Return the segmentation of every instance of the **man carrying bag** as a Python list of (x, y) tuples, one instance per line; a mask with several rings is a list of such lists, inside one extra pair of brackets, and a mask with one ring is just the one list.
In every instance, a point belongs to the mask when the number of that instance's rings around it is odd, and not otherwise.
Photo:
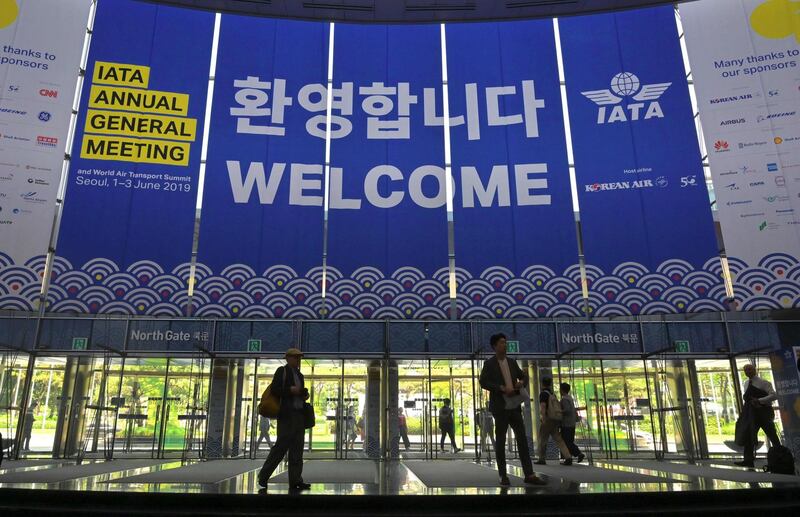
[(304, 482), (302, 477), (305, 428), (309, 425), (313, 426), (313, 409), (305, 402), (309, 397), (308, 389), (304, 385), (304, 377), (300, 371), (302, 352), (295, 348), (289, 348), (284, 356), (288, 364), (277, 369), (269, 389), (272, 396), (280, 399), (277, 417), (277, 438), (258, 476), (258, 482), (265, 489), (269, 479), (288, 451), (288, 473), (290, 490), (308, 490), (311, 485)]

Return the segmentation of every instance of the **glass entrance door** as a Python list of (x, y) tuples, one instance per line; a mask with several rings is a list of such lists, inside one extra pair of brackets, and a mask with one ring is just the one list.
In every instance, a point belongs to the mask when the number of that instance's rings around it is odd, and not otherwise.
[[(13, 448), (17, 434), (20, 412), (23, 405), (22, 399), (26, 376), (29, 357), (25, 354), (14, 351), (2, 351), (0, 355), (0, 434), (2, 434), (2, 443), (0, 443), (0, 454), (4, 454), (8, 457), (13, 455)], [(36, 430), (36, 439), (31, 439), (35, 446), (42, 442), (41, 431)], [(46, 405), (43, 412), (47, 413)]]
[(734, 384), (735, 379), (731, 370), (731, 362), (727, 359), (716, 359), (712, 360), (695, 360), (697, 376), (701, 414), (704, 424), (706, 440), (709, 454), (716, 455), (735, 454), (741, 449), (734, 444), (735, 432), (735, 423), (738, 417), (738, 411)]
[(162, 431), (162, 411), (164, 400), (167, 365), (167, 358), (126, 358), (119, 397), (116, 402), (118, 406), (118, 417), (115, 433), (115, 455), (145, 455), (157, 457), (160, 438)]
[(184, 459), (188, 457), (203, 458), (208, 410), (208, 395), (211, 361), (204, 356), (189, 358), (173, 358), (169, 360), (162, 419), (165, 424), (161, 426), (160, 457), (181, 454)]
[[(560, 376), (558, 382), (569, 382), (578, 413), (581, 418), (576, 427), (576, 444), (587, 454), (592, 454), (607, 458), (646, 456), (652, 457), (656, 448), (656, 431), (659, 412), (653, 394), (652, 386), (656, 381), (655, 375), (642, 360), (562, 360), (559, 365)], [(559, 386), (555, 384), (554, 389), (558, 390)]]
[(331, 456), (344, 459), (365, 457), (366, 435), (369, 416), (367, 412), (367, 365), (364, 361), (354, 360), (304, 360), (302, 368), (310, 396), (309, 401), (315, 409), (316, 421), (307, 438), (307, 448), (317, 457)]
[[(473, 366), (471, 360), (432, 359), (422, 360), (398, 361), (398, 403), (405, 417), (409, 446), (408, 450), (402, 447), (403, 456), (408, 458), (423, 457), (427, 459), (449, 459), (476, 455), (475, 398), (477, 380), (473, 378)], [(449, 405), (449, 409), (444, 412), (452, 414), (451, 429), (455, 442), (455, 446), (440, 421), (445, 404)], [(441, 445), (444, 434), (444, 446)]]

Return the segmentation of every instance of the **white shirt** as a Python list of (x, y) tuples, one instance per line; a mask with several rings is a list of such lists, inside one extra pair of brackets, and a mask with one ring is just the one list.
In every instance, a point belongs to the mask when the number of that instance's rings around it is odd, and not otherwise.
[(499, 366), (507, 388), (513, 390), (514, 388), (513, 382), (511, 377), (510, 368), (508, 364), (507, 358), (502, 359), (498, 361)]
[(757, 399), (761, 404), (770, 405), (773, 401), (777, 400), (777, 395), (771, 383), (757, 376), (756, 375), (744, 382), (743, 391), (745, 394), (751, 383), (754, 387), (767, 393), (767, 396)]

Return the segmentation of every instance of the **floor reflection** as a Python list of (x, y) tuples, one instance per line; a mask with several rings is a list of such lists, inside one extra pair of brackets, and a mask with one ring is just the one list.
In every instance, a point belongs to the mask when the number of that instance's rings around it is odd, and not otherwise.
[[(768, 482), (742, 480), (736, 481), (677, 472), (689, 466), (684, 462), (642, 462), (628, 461), (621, 463), (611, 460), (595, 461), (591, 468), (584, 465), (559, 466), (552, 462), (546, 473), (539, 473), (548, 485), (532, 487), (522, 485), (520, 478), (525, 476), (518, 463), (509, 462), (508, 473), (516, 481), (512, 487), (486, 486), (487, 476), (496, 476), (496, 465), (493, 461), (443, 460), (434, 462), (444, 477), (450, 472), (456, 477), (457, 469), (468, 466), (474, 470), (477, 464), (483, 481), (475, 486), (447, 486), (448, 479), (427, 486), (404, 461), (342, 460), (310, 460), (325, 463), (324, 468), (336, 472), (337, 461), (358, 461), (374, 465), (378, 472), (375, 483), (329, 482), (314, 483), (313, 479), (305, 479), (313, 485), (304, 495), (492, 495), (502, 494), (517, 495), (542, 493), (557, 494), (614, 493), (671, 492), (800, 486), (800, 478)], [(4, 462), (0, 471), (0, 488), (17, 488), (84, 491), (155, 493), (274, 494), (289, 494), (291, 489), (286, 483), (270, 483), (266, 490), (258, 485), (256, 468), (217, 482), (168, 483), (126, 482), (126, 478), (194, 465), (198, 461), (171, 461), (158, 463), (154, 460), (152, 464), (102, 474), (81, 476), (67, 481), (51, 482), (3, 482), (4, 477), (13, 474), (15, 480), (21, 480), (20, 473), (32, 473), (62, 467), (74, 467), (74, 463), (59, 461), (37, 464), (8, 461)], [(627, 483), (613, 483), (596, 480), (579, 482), (572, 477), (586, 478), (603, 469), (614, 472), (651, 477), (657, 482)], [(713, 472), (720, 467), (712, 462), (704, 462), (693, 466)], [(282, 466), (274, 475), (280, 475), (286, 466)], [(740, 477), (742, 470), (731, 470)], [(209, 470), (215, 464), (208, 462)], [(88, 466), (94, 462), (83, 462)], [(229, 462), (238, 460), (217, 460)]]

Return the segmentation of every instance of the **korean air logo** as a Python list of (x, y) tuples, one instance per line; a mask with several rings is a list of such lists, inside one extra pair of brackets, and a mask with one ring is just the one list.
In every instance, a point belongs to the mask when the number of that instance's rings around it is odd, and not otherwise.
[(43, 122), (48, 122), (51, 118), (52, 117), (51, 113), (50, 113), (46, 111), (41, 111), (38, 116), (38, 119)]
[[(622, 72), (613, 77), (609, 89), (580, 92), (586, 97), (599, 106), (597, 120), (597, 124), (608, 124), (612, 123), (645, 120), (653, 118), (665, 118), (658, 100), (673, 83), (658, 83), (642, 85), (638, 77), (630, 72)], [(622, 104), (626, 97), (631, 97), (632, 101)]]

